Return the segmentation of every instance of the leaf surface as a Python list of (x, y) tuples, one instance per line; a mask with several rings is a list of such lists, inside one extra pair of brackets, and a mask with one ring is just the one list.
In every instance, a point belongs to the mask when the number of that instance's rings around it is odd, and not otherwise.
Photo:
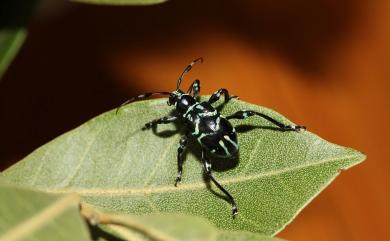
[(244, 231), (232, 231), (220, 230), (218, 233), (216, 240), (219, 241), (249, 241), (247, 240), (254, 241), (284, 241), (281, 239), (275, 238), (262, 235), (255, 233), (248, 232)]
[[(244, 241), (248, 240), (259, 241), (283, 241), (279, 239), (253, 233), (242, 231), (233, 231), (219, 230), (210, 222), (203, 218), (180, 214), (153, 214), (137, 216), (129, 215), (105, 213), (88, 208), (88, 211), (82, 211), (86, 217), (99, 217), (95, 220), (100, 220), (111, 221), (111, 223), (101, 224), (98, 226), (114, 235), (110, 237), (95, 236), (101, 240), (111, 240), (115, 237), (125, 240), (147, 240), (172, 241)], [(140, 229), (133, 228), (136, 226)], [(142, 229), (146, 232), (141, 232)]]
[[(133, 103), (122, 108), (117, 115), (112, 111), (102, 114), (79, 127), (59, 137), (38, 149), (21, 161), (3, 172), (3, 176), (10, 181), (54, 193), (78, 193), (83, 201), (108, 210), (133, 214), (182, 212), (182, 213), (205, 217), (221, 229), (255, 231), (269, 235), (273, 235), (284, 228), (297, 214), (305, 206), (342, 171), (362, 161), (366, 157), (357, 151), (330, 143), (309, 132), (282, 132), (274, 129), (272, 124), (255, 116), (244, 120), (231, 120), (237, 130), (240, 147), (239, 159), (216, 159), (212, 160), (215, 177), (235, 198), (240, 212), (236, 218), (231, 218), (231, 205), (225, 201), (223, 194), (204, 178), (199, 145), (194, 141), (190, 142), (184, 165), (183, 181), (177, 188), (173, 185), (177, 170), (177, 148), (180, 136), (184, 133), (183, 126), (179, 123), (158, 126), (157, 130), (141, 131), (143, 124), (149, 121), (169, 114), (171, 110), (164, 99), (159, 99)], [(233, 100), (223, 107), (222, 113), (226, 115), (245, 109), (255, 110), (269, 115), (287, 124), (292, 124), (289, 120), (272, 110), (237, 100)]]
[(34, 240), (47, 241), (55, 240), (62, 241), (72, 240), (77, 241), (85, 241), (90, 240), (87, 227), (85, 223), (80, 216), (78, 209), (79, 201), (78, 197), (72, 194), (64, 195), (57, 195), (44, 193), (40, 193), (35, 191), (19, 188), (0, 182), (0, 241)]

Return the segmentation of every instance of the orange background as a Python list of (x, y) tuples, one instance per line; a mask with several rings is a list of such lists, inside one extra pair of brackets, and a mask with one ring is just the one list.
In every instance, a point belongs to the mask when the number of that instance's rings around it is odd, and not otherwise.
[(387, 153), (389, 132), (390, 102), (388, 95), (390, 75), (390, 2), (385, 0), (368, 1), (348, 0), (223, 1), (177, 0), (160, 5), (147, 7), (116, 7), (84, 5), (73, 3), (49, 3), (39, 9), (39, 13), (32, 21), (28, 38), (20, 53), (0, 83), (0, 125), (1, 137), (0, 162), (2, 170), (46, 142), (106, 110), (112, 109), (129, 97), (149, 90), (173, 90), (178, 76), (186, 65), (195, 58), (203, 55), (205, 62), (192, 70), (185, 84), (196, 78), (201, 80), (203, 94), (208, 94), (221, 87), (225, 87), (243, 100), (272, 108), (330, 141), (366, 152), (368, 158), (365, 162), (343, 173), (317, 198), (278, 236), (291, 240), (341, 241), (386, 240), (390, 214), (389, 201), (389, 158)]

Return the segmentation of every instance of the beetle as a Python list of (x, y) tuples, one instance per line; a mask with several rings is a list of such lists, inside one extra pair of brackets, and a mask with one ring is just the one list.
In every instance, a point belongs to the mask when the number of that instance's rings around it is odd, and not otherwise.
[(297, 125), (286, 125), (265, 114), (250, 110), (241, 110), (227, 116), (223, 116), (211, 105), (219, 100), (222, 95), (224, 96), (224, 104), (229, 102), (232, 98), (239, 98), (236, 96), (230, 96), (227, 89), (222, 88), (213, 93), (207, 101), (199, 102), (200, 85), (200, 81), (197, 79), (192, 83), (187, 92), (183, 92), (180, 88), (184, 76), (191, 70), (195, 63), (203, 62), (203, 58), (198, 58), (191, 62), (184, 70), (178, 79), (176, 89), (172, 92), (150, 92), (139, 95), (128, 100), (118, 107), (117, 113), (120, 107), (130, 102), (147, 98), (154, 95), (161, 95), (169, 96), (167, 103), (170, 106), (174, 106), (175, 110), (175, 114), (171, 116), (166, 116), (150, 121), (144, 125), (143, 130), (149, 129), (158, 125), (171, 123), (180, 119), (186, 128), (186, 134), (181, 137), (177, 151), (177, 163), (178, 169), (175, 181), (175, 187), (182, 180), (183, 164), (183, 155), (190, 137), (195, 138), (202, 148), (202, 154), (201, 156), (205, 172), (212, 182), (227, 196), (232, 207), (233, 218), (238, 212), (237, 206), (234, 198), (214, 177), (212, 173), (212, 166), (209, 157), (230, 158), (235, 157), (239, 149), (237, 134), (235, 129), (229, 120), (236, 119), (244, 119), (253, 116), (259, 116), (274, 124), (283, 131), (298, 131), (307, 129), (303, 126)]

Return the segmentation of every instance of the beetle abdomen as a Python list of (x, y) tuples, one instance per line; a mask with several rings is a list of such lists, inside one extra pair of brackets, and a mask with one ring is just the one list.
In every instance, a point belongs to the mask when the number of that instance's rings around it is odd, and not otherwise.
[(237, 137), (235, 130), (228, 120), (221, 116), (218, 116), (214, 121), (205, 119), (206, 124), (209, 126), (214, 126), (215, 130), (211, 132), (202, 132), (197, 138), (198, 142), (207, 150), (212, 154), (216, 156), (223, 157), (230, 157), (236, 154), (239, 148), (238, 144)]
[(230, 157), (237, 153), (238, 149), (238, 145), (236, 131), (228, 120), (219, 114), (217, 110), (212, 107), (208, 102), (193, 104), (184, 115), (186, 122), (188, 128), (201, 145), (204, 148), (214, 155), (221, 157)]

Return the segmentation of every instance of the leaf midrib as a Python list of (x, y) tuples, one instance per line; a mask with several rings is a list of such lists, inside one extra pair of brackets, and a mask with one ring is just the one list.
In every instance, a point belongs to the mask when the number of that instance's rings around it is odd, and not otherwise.
[[(107, 189), (71, 189), (67, 188), (57, 189), (50, 189), (38, 188), (38, 190), (50, 193), (75, 193), (81, 196), (86, 196), (90, 197), (95, 196), (129, 196), (131, 195), (136, 196), (140, 195), (141, 196), (148, 195), (156, 193), (162, 193), (179, 191), (194, 190), (203, 188), (206, 185), (205, 182), (195, 182), (197, 183), (183, 184), (178, 187), (174, 187), (174, 185), (157, 186), (153, 187), (133, 188)], [(318, 166), (324, 164), (331, 163), (337, 161), (343, 160), (345, 161), (355, 159), (360, 160), (355, 163), (352, 163), (353, 166), (361, 162), (360, 154), (355, 154), (342, 157), (341, 156), (326, 159), (313, 163), (307, 163), (300, 165), (295, 166), (291, 168), (286, 168), (278, 170), (274, 170), (257, 174), (230, 178), (220, 180), (220, 183), (223, 185), (235, 183), (239, 183), (272, 176), (279, 175), (286, 173), (291, 172), (302, 169)]]

